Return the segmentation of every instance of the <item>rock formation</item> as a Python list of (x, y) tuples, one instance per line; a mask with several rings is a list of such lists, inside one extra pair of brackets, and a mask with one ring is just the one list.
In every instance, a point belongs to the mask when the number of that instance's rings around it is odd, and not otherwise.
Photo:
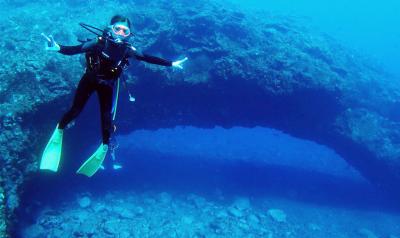
[(248, 14), (232, 7), (205, 0), (192, 2), (190, 6), (182, 1), (133, 1), (122, 2), (118, 5), (105, 1), (90, 1), (86, 4), (71, 0), (52, 3), (43, 0), (21, 5), (13, 4), (13, 10), (1, 15), (0, 27), (3, 33), (1, 41), (0, 98), (0, 197), (0, 236), (5, 237), (3, 222), (6, 213), (11, 222), (13, 211), (18, 205), (18, 194), (31, 174), (37, 172), (40, 154), (50, 133), (60, 116), (70, 105), (72, 94), (83, 70), (80, 56), (70, 57), (44, 52), (40, 32), (51, 33), (61, 44), (77, 44), (76, 38), (94, 37), (78, 26), (80, 21), (104, 27), (109, 19), (118, 9), (132, 19), (135, 33), (133, 44), (153, 54), (173, 59), (187, 55), (190, 60), (183, 72), (134, 62), (126, 73), (129, 87), (136, 96), (135, 105), (121, 99), (118, 123), (121, 132), (130, 132), (139, 128), (160, 128), (178, 125), (191, 125), (201, 127), (264, 126), (278, 129), (297, 137), (312, 140), (331, 147), (364, 175), (376, 184), (390, 188), (400, 183), (400, 167), (399, 92), (398, 81), (360, 55), (339, 45), (333, 39), (306, 26), (298, 19), (264, 13)]

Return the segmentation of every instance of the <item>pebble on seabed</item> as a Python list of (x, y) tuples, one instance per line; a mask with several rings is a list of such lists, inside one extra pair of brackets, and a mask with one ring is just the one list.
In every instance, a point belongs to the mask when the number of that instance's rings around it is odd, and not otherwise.
[(287, 219), (287, 216), (285, 212), (279, 209), (269, 209), (268, 212), (267, 212), (270, 217), (275, 221), (279, 223), (286, 223)]
[(379, 238), (370, 230), (365, 228), (361, 228), (358, 232), (361, 237), (364, 238)]
[(88, 196), (84, 196), (84, 197), (78, 199), (79, 206), (84, 209), (89, 207), (91, 204), (91, 200)]
[[(218, 204), (197, 195), (189, 195), (186, 199), (174, 198), (172, 203), (165, 204), (166, 201), (172, 201), (169, 194), (165, 193), (154, 194), (149, 192), (138, 196), (134, 199), (123, 200), (127, 195), (123, 193), (110, 195), (106, 198), (91, 198), (90, 207), (82, 206), (75, 201), (59, 210), (50, 210), (43, 212), (36, 223), (26, 230), (27, 238), (42, 238), (48, 234), (52, 237), (62, 237), (62, 233), (72, 234), (76, 237), (117, 237), (121, 238), (136, 237), (174, 237), (168, 235), (172, 234), (176, 237), (259, 237), (273, 238), (278, 237), (285, 237), (290, 238), (319, 233), (320, 237), (329, 237), (332, 231), (322, 223), (317, 224), (312, 223), (296, 224), (291, 222), (298, 220), (295, 212), (290, 212), (293, 219), (287, 220), (287, 215), (283, 210), (275, 209), (264, 210), (255, 206), (251, 206), (247, 199), (239, 199), (230, 204)], [(377, 236), (366, 228), (358, 230), (354, 238), (377, 238)], [(202, 209), (197, 209), (196, 204), (202, 204)], [(393, 235), (387, 238), (398, 238)], [(333, 231), (338, 234), (343, 231)]]

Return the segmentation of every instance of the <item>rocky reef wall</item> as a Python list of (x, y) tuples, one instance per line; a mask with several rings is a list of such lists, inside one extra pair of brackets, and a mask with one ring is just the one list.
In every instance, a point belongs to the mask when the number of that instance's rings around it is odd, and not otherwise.
[(157, 128), (190, 125), (202, 127), (263, 126), (276, 128), (299, 138), (310, 139), (333, 148), (365, 176), (378, 185), (391, 188), (400, 184), (400, 173), (399, 86), (398, 81), (356, 53), (344, 48), (328, 36), (310, 29), (297, 19), (265, 13), (247, 14), (227, 5), (222, 5), (209, 1), (196, 1), (189, 6), (183, 1), (154, 1), (150, 2), (138, 1), (117, 4), (104, 1), (61, 1), (54, 3), (43, 1), (13, 5), (13, 11), (7, 11), (3, 4), (0, 27), (6, 36), (0, 40), (1, 59), (0, 80), (0, 158), (2, 186), (5, 195), (4, 206), (0, 206), (0, 229), (5, 226), (3, 217), (8, 214), (7, 221), (13, 221), (12, 212), (18, 205), (18, 195), (29, 176), (38, 169), (38, 160), (46, 140), (61, 114), (69, 107), (74, 89), (83, 71), (82, 58), (78, 56), (66, 57), (59, 54), (44, 52), (40, 32), (51, 33), (61, 44), (77, 44), (77, 38), (93, 37), (78, 26), (79, 21), (101, 26), (107, 26), (108, 18), (117, 13), (126, 14), (132, 19), (135, 33), (133, 44), (149, 53), (172, 59), (188, 55), (190, 59), (183, 72), (134, 62), (127, 74), (128, 84), (136, 98), (135, 105), (121, 99), (118, 117), (119, 132), (127, 133), (138, 128)]
[(7, 233), (6, 226), (6, 214), (4, 201), (5, 199), (4, 191), (0, 186), (0, 237), (6, 237), (6, 231)]

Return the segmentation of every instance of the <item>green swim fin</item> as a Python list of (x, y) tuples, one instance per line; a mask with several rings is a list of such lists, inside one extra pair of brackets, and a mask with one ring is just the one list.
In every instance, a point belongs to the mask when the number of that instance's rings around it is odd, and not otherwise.
[(40, 165), (40, 169), (43, 170), (50, 170), (54, 172), (58, 172), (59, 163), (61, 158), (62, 144), (63, 135), (63, 131), (62, 129), (58, 129), (58, 124), (50, 139), (43, 153)]
[(98, 170), (101, 166), (106, 156), (108, 149), (108, 145), (102, 144), (101, 144), (94, 154), (87, 160), (84, 163), (78, 170), (77, 173), (85, 175), (89, 177), (93, 176)]

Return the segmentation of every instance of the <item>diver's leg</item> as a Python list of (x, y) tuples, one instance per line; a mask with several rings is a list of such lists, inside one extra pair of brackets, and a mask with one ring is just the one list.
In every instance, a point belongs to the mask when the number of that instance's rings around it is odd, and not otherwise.
[(78, 169), (77, 173), (85, 175), (89, 177), (93, 176), (101, 167), (104, 160), (108, 151), (108, 147), (112, 130), (112, 116), (111, 112), (112, 108), (113, 92), (113, 86), (106, 83), (102, 84), (103, 83), (97, 83), (96, 88), (99, 100), (101, 115), (102, 132), (103, 142), (98, 148), (94, 154)]
[(66, 113), (57, 126), (46, 146), (44, 151), (42, 157), (40, 164), (40, 169), (45, 170), (50, 170), (54, 172), (58, 171), (61, 155), (62, 150), (63, 130), (66, 125), (76, 117), (82, 109), (90, 95), (93, 91), (90, 84), (90, 78), (85, 74), (82, 78), (78, 86), (75, 96), (74, 102), (72, 108)]
[(102, 132), (103, 144), (107, 145), (109, 144), (111, 135), (113, 131), (112, 120), (112, 115), (113, 93), (113, 86), (109, 85), (99, 85), (98, 88), (97, 92), (99, 101), (101, 117)]
[(78, 85), (77, 89), (75, 93), (73, 104), (69, 111), (63, 115), (63, 116), (59, 123), (58, 127), (59, 129), (63, 129), (73, 120), (78, 116), (83, 109), (86, 103), (95, 89), (93, 81), (91, 77), (94, 77), (88, 74), (84, 74)]

